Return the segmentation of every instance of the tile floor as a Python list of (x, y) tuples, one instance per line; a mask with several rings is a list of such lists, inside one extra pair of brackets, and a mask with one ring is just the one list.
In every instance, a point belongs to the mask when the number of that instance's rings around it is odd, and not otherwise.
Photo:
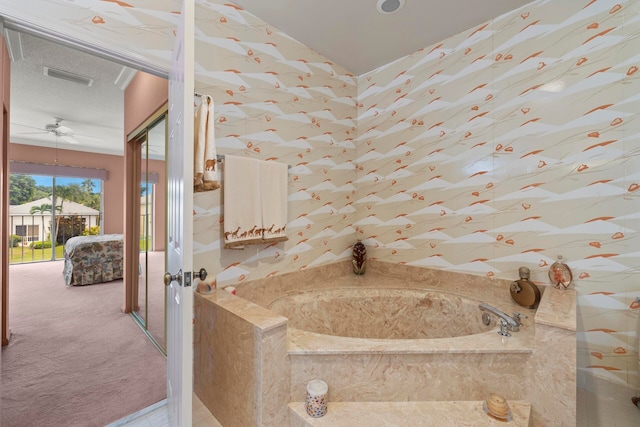
[(631, 401), (632, 396), (640, 396), (640, 391), (593, 378), (590, 378), (577, 389), (577, 419), (576, 426), (581, 427), (640, 427), (640, 410)]
[[(170, 427), (167, 408), (165, 400), (144, 410), (115, 422), (105, 427)], [(195, 394), (193, 396), (193, 414), (192, 423), (193, 427), (223, 427), (213, 416)]]
[[(577, 419), (576, 426), (581, 427), (640, 427), (640, 410), (631, 403), (631, 397), (640, 395), (639, 392), (623, 387), (592, 380), (577, 389)], [(111, 424), (105, 427), (169, 427), (168, 413), (165, 401)], [(220, 423), (214, 418), (194, 393), (193, 398), (193, 427), (222, 427)]]

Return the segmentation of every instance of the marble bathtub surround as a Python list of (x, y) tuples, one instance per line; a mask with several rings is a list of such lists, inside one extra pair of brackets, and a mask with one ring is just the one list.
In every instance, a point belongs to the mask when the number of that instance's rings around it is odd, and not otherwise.
[[(510, 281), (390, 263), (369, 259), (366, 275), (354, 276), (350, 261), (289, 273), (259, 281), (233, 284), (237, 289), (237, 297), (219, 291), (216, 296), (202, 296), (199, 300), (208, 310), (200, 310), (199, 315), (222, 317), (258, 332), (267, 324), (278, 330), (278, 346), (260, 350), (261, 334), (255, 332), (250, 354), (260, 354), (256, 369), (264, 374), (250, 377), (249, 382), (259, 382), (264, 378), (271, 378), (282, 386), (277, 392), (280, 402), (304, 402), (307, 382), (321, 377), (331, 388), (331, 405), (341, 402), (464, 401), (482, 402), (490, 391), (499, 393), (510, 401), (531, 402), (531, 426), (575, 424), (576, 349), (575, 332), (575, 292), (570, 289), (557, 294), (553, 288), (542, 287), (543, 295), (538, 310), (522, 308), (513, 301), (510, 294)], [(480, 319), (481, 313), (475, 302), (485, 302), (509, 314), (517, 310), (527, 315), (519, 331), (506, 338), (497, 334), (498, 327), (492, 323), (491, 329), (455, 337), (406, 339), (357, 338), (324, 334), (323, 316), (314, 318), (321, 326), (314, 330), (303, 323), (313, 320), (319, 307), (310, 304), (303, 308), (289, 308), (289, 304), (305, 297), (322, 303), (324, 296), (317, 291), (326, 290), (328, 294), (343, 290), (348, 309), (337, 310), (329, 316), (349, 320), (345, 312), (355, 311), (358, 303), (364, 309), (375, 300), (387, 302), (397, 310), (408, 310), (396, 292), (401, 287), (415, 298), (410, 305), (449, 303), (453, 301), (474, 301), (470, 306), (460, 305), (471, 313), (464, 323), (470, 323), (475, 314)], [(200, 342), (200, 352), (209, 352), (209, 361), (202, 361), (209, 382), (225, 389), (224, 381), (217, 381), (216, 370), (223, 370), (232, 359), (217, 356), (220, 350), (245, 346), (231, 329), (216, 328), (204, 335), (211, 343)], [(257, 400), (255, 411), (273, 419), (289, 416), (273, 408), (267, 409), (263, 400)], [(421, 294), (437, 294), (437, 298), (419, 299)], [(196, 318), (196, 327), (207, 321)], [(384, 327), (384, 321), (372, 329)], [(214, 409), (210, 407), (215, 417), (220, 418)], [(244, 363), (251, 363), (245, 354)]]
[(218, 289), (210, 294), (194, 294), (195, 323), (194, 328), (194, 392), (223, 426), (288, 426), (287, 405), (289, 401), (289, 369), (287, 355), (286, 319), (223, 290)]

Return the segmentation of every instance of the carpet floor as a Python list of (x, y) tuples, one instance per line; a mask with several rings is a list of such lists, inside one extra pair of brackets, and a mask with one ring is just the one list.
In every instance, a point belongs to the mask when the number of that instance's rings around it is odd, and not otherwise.
[(166, 398), (166, 359), (146, 337), (130, 316), (121, 312), (123, 297), (123, 280), (85, 286), (65, 286), (62, 276), (63, 261), (37, 263), (10, 266), (9, 323), (12, 333), (10, 344), (2, 349), (1, 427), (58, 427), (101, 427)]

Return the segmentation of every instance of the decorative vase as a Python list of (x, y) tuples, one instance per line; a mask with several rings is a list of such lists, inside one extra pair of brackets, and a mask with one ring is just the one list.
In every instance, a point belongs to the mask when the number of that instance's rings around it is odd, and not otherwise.
[(352, 250), (353, 259), (352, 261), (354, 269), (354, 274), (361, 275), (365, 273), (366, 261), (366, 249), (365, 245), (360, 241), (362, 240), (358, 240), (353, 246), (353, 252)]
[(570, 269), (566, 263), (565, 265), (562, 255), (558, 255), (556, 261), (550, 266), (549, 273), (549, 278), (553, 286), (558, 289), (567, 289), (571, 285), (573, 277)]

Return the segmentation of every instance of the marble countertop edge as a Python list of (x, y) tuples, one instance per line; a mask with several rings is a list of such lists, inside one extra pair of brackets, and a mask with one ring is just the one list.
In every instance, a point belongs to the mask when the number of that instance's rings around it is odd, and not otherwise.
[(288, 334), (288, 354), (293, 355), (318, 354), (330, 355), (351, 354), (462, 354), (466, 353), (483, 354), (531, 354), (534, 350), (533, 331), (513, 333), (511, 337), (500, 337), (495, 330), (478, 334), (461, 337), (450, 338), (398, 340), (384, 340), (340, 337), (318, 334), (289, 327)]
[(263, 332), (266, 332), (275, 328), (286, 325), (288, 321), (287, 318), (276, 314), (272, 311), (218, 288), (215, 292), (207, 293), (195, 293), (203, 298), (217, 305), (222, 309), (242, 318), (251, 323)]
[(577, 331), (576, 318), (576, 290), (572, 288), (564, 290), (557, 289), (553, 287), (548, 287), (543, 294), (535, 316), (535, 323), (537, 324), (564, 329), (571, 331)]

